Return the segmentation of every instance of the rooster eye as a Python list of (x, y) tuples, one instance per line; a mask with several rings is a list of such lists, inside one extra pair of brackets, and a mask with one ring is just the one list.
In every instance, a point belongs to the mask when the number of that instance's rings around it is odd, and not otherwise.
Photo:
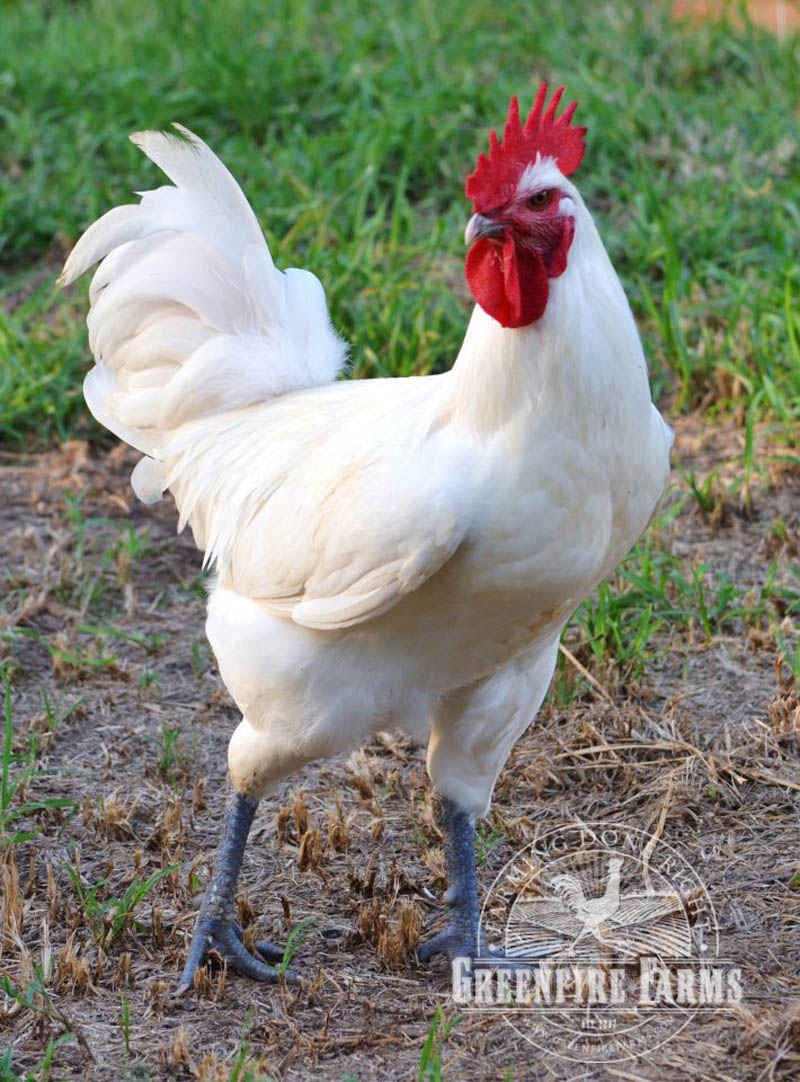
[(551, 195), (551, 190), (547, 189), (543, 189), (530, 196), (527, 202), (530, 207), (539, 208), (545, 205), (549, 202)]

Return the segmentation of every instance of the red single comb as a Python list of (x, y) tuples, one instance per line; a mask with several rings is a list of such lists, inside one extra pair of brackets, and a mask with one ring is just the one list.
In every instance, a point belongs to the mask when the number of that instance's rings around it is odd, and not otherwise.
[(536, 160), (537, 153), (543, 157), (553, 157), (563, 175), (568, 176), (579, 166), (584, 154), (584, 137), (588, 128), (570, 125), (578, 102), (572, 102), (556, 120), (555, 114), (564, 90), (564, 86), (558, 87), (543, 114), (547, 90), (547, 83), (543, 80), (523, 128), (520, 120), (518, 98), (512, 95), (501, 144), (494, 130), (490, 134), (489, 157), (481, 153), (474, 171), (466, 182), (466, 194), (473, 202), (475, 211), (487, 211), (501, 205), (514, 196), (520, 176), (527, 166)]

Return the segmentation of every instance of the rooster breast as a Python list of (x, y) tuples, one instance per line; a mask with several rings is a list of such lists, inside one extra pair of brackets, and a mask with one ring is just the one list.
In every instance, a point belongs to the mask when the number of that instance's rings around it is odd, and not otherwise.
[[(505, 671), (504, 696), (527, 684), (524, 670), (536, 671), (541, 657), (551, 663), (554, 643), (568, 615), (642, 529), (658, 495), (634, 493), (635, 513), (629, 509), (637, 475), (628, 478), (619, 460), (635, 460), (631, 448), (613, 442), (602, 456), (583, 433), (520, 415), (490, 437), (468, 440), (459, 426), (438, 424), (449, 376), (345, 384), (280, 399), (244, 422), (251, 438), (213, 430), (217, 456), (212, 478), (227, 478), (219, 515), (230, 534), (219, 538), (212, 495), (197, 495), (188, 457), (186, 481), (172, 485), (180, 501), (196, 501), (190, 513), (205, 542), (218, 546), (219, 579), (210, 601), (207, 631), (225, 682), (251, 728), (285, 736), (301, 760), (343, 751), (376, 729), (396, 726), (424, 736), (442, 697)], [(189, 442), (200, 464), (210, 459), (202, 437), (194, 430)], [(502, 730), (505, 720), (494, 711), (485, 722)], [(233, 475), (241, 477), (241, 495), (231, 496)], [(546, 688), (551, 669), (544, 665), (539, 681)], [(526, 701), (544, 694), (537, 684)]]

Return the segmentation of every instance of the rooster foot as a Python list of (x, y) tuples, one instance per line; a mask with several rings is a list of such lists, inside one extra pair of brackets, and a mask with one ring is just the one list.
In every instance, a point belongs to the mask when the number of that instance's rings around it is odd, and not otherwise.
[(465, 928), (458, 919), (454, 918), (449, 921), (443, 930), (432, 936), (419, 945), (417, 952), (418, 959), (421, 963), (426, 964), (437, 955), (445, 955), (451, 964), (457, 958), (465, 958), (471, 961), (478, 957), (483, 957), (474, 930)]
[(209, 917), (198, 921), (193, 937), (191, 949), (176, 994), (182, 995), (193, 987), (195, 973), (209, 952), (213, 951), (233, 970), (252, 979), (264, 982), (276, 982), (283, 978), (290, 983), (299, 983), (299, 977), (293, 970), (269, 963), (281, 963), (285, 956), (283, 949), (267, 941), (259, 941), (254, 944), (255, 954), (250, 953), (244, 945), (242, 928), (235, 922), (216, 919)]
[(266, 941), (256, 942), (254, 955), (244, 945), (242, 927), (229, 916), (234, 910), (235, 888), (247, 839), (258, 802), (233, 791), (227, 810), (221, 843), (216, 858), (214, 872), (197, 919), (187, 960), (176, 991), (176, 995), (183, 995), (193, 987), (195, 975), (209, 951), (215, 951), (230, 968), (252, 979), (264, 982), (275, 982), (283, 979), (291, 983), (299, 982), (298, 974), (283, 965), (284, 950)]
[(426, 964), (437, 955), (445, 955), (451, 967), (456, 959), (463, 960), (466, 964), (462, 970), (462, 974), (474, 973), (476, 962), (479, 968), (499, 968), (508, 969), (516, 973), (522, 970), (535, 973), (537, 965), (527, 957), (519, 959), (502, 949), (489, 949), (482, 939), (478, 940), (474, 932), (465, 931), (463, 925), (456, 920), (450, 920), (443, 930), (426, 940), (418, 947), (417, 955), (420, 962)]

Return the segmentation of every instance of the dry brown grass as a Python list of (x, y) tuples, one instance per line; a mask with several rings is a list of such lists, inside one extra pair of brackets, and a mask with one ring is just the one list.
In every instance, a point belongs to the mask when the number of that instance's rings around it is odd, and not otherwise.
[[(21, 985), (43, 972), (46, 988), (29, 1009), (6, 1002), (0, 1026), (17, 1071), (36, 1068), (49, 1041), (68, 1031), (76, 1036), (57, 1049), (53, 1079), (227, 1079), (242, 1046), (253, 1075), (291, 1080), (412, 1080), (438, 1001), (453, 1018), (444, 966), (426, 971), (415, 963), (415, 945), (441, 915), (442, 859), (420, 750), (400, 737), (384, 736), (349, 758), (308, 767), (263, 806), (254, 828), (241, 884), (240, 916), (248, 934), (281, 941), (303, 919), (316, 922), (293, 963), (307, 978), (301, 988), (259, 986), (215, 969), (203, 970), (194, 997), (172, 1000), (202, 886), (207, 881), (223, 807), (226, 741), (236, 718), (202, 642), (203, 598), (193, 582), (199, 562), (188, 537), (176, 538), (170, 506), (144, 509), (130, 499), (126, 452), (95, 456), (78, 443), (27, 461), (7, 459), (0, 475), (0, 547), (7, 584), (3, 610), (13, 684), (16, 750), (22, 751), (36, 734), (39, 772), (25, 786), (26, 801), (64, 795), (75, 801), (75, 814), (42, 810), (39, 837), (3, 850), (0, 862), (0, 970)], [(575, 701), (563, 709), (550, 703), (514, 751), (497, 788), (481, 875), (484, 883), (543, 826), (603, 817), (657, 833), (688, 856), (707, 885), (717, 910), (724, 953), (743, 967), (746, 1000), (738, 1012), (704, 1017), (647, 1059), (576, 1077), (640, 1079), (786, 1079), (800, 1076), (798, 800), (798, 692), (767, 628), (713, 637), (663, 634), (657, 656), (636, 682), (587, 664), (595, 684), (578, 681)], [(784, 469), (758, 490), (745, 510), (731, 497), (724, 466), (719, 473), (721, 511), (704, 514), (689, 505), (665, 535), (664, 544), (694, 560), (701, 556), (745, 583), (760, 582), (768, 558), (785, 568), (796, 561), (800, 481)], [(468, 1016), (452, 1029), (444, 1049), (446, 1080), (574, 1078), (570, 1065), (537, 1053), (496, 1018)], [(78, 902), (69, 867), (87, 889), (104, 879), (99, 899), (120, 898), (131, 883), (170, 867), (115, 938), (105, 941)], [(701, 434), (696, 423), (683, 424), (678, 450), (701, 474), (717, 467), (739, 437), (734, 430)], [(82, 503), (83, 546), (62, 495), (89, 490)], [(148, 554), (138, 556), (119, 544), (129, 526), (147, 539)], [(112, 636), (78, 630), (107, 624), (117, 629)], [(52, 725), (43, 704), (43, 688), (59, 721)], [(782, 541), (772, 526), (778, 517), (789, 529)]]

